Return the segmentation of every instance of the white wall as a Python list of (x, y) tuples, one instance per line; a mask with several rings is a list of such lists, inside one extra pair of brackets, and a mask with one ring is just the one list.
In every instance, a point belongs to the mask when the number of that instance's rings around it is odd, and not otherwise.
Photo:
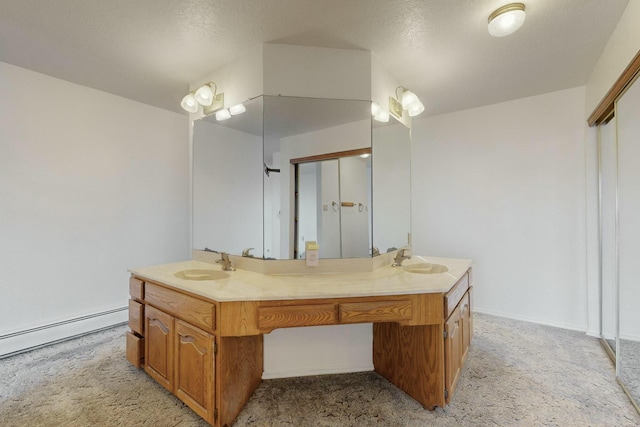
[(126, 310), (24, 335), (19, 332), (53, 323), (126, 307), (128, 298), (128, 268), (189, 259), (188, 174), (188, 123), (186, 117), (0, 62), (0, 256), (2, 263), (2, 278), (0, 282), (0, 355), (6, 353), (127, 320)]
[(297, 96), (301, 97), (369, 100), (371, 95), (371, 52), (364, 50), (338, 49), (279, 44), (264, 44), (263, 58), (264, 62), (264, 73), (263, 78), (264, 94), (269, 95)]
[(586, 330), (585, 214), (584, 87), (580, 87), (458, 112), (414, 120), (412, 131), (412, 223), (414, 252), (419, 254), (474, 258), (475, 310), (574, 329)]

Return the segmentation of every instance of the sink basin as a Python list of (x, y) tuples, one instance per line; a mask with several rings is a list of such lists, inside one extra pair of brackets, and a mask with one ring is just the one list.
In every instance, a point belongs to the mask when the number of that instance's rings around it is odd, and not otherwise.
[(188, 280), (204, 281), (205, 280), (216, 280), (225, 278), (229, 277), (229, 274), (223, 271), (219, 270), (195, 269), (185, 270), (175, 273), (176, 277), (181, 279)]
[(404, 270), (411, 273), (428, 274), (435, 274), (444, 273), (449, 271), (449, 267), (440, 264), (422, 263), (418, 263), (414, 264), (410, 264), (403, 266)]

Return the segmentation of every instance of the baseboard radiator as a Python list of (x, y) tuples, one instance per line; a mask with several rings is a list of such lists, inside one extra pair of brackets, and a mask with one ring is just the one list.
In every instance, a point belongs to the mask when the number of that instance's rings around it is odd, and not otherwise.
[(119, 325), (127, 323), (128, 319), (128, 308), (127, 306), (87, 315), (11, 333), (0, 336), (0, 360), (11, 356), (75, 338)]

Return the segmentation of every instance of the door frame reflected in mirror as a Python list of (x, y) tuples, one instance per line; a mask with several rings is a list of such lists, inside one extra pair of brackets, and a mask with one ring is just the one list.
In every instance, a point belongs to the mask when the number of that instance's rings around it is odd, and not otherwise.
[[(322, 162), (339, 161), (343, 159), (356, 157), (369, 158), (373, 152), (371, 147), (334, 152), (298, 158), (290, 159), (290, 163), (294, 169), (294, 194), (295, 202), (293, 243), (294, 253), (294, 259), (301, 259), (304, 253), (300, 239), (300, 228), (302, 212), (301, 205), (301, 166), (316, 163), (320, 166)], [(342, 248), (342, 208), (347, 207), (358, 207), (359, 212), (365, 212), (367, 219), (368, 242), (366, 250), (369, 256), (374, 255), (371, 248), (372, 222), (372, 213), (370, 207), (370, 202), (372, 197), (370, 185), (367, 189), (367, 203), (347, 201), (343, 201), (339, 191), (340, 185), (340, 177), (338, 177), (338, 201), (333, 201), (331, 209), (338, 214), (338, 222), (340, 241), (340, 256), (321, 256), (321, 258), (345, 258)], [(371, 168), (369, 165), (369, 171), (366, 182), (371, 183)], [(322, 215), (323, 206), (317, 206), (318, 214)], [(320, 230), (316, 230), (316, 237), (317, 240), (320, 235)], [(323, 242), (319, 242), (324, 251)]]

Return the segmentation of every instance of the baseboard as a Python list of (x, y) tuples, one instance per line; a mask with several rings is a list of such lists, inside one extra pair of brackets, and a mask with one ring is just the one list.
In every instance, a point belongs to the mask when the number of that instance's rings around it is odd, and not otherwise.
[(335, 374), (340, 374), (362, 372), (369, 372), (374, 370), (373, 364), (367, 364), (365, 365), (353, 365), (318, 368), (305, 368), (267, 372), (263, 372), (262, 379), (267, 379), (286, 378), (308, 376)]
[(560, 323), (554, 322), (550, 322), (546, 320), (537, 318), (532, 318), (524, 316), (519, 316), (508, 313), (482, 309), (475, 306), (473, 308), (473, 312), (478, 313), (485, 314), (516, 320), (522, 321), (554, 327), (586, 333), (586, 328), (582, 328), (571, 325)]
[(621, 332), (620, 337), (620, 339), (623, 340), (638, 342), (640, 342), (640, 336), (635, 335), (631, 334), (622, 334)]
[(113, 326), (128, 322), (128, 307), (121, 307), (114, 309), (70, 319), (3, 335), (0, 336), (0, 358), (4, 358), (40, 347), (58, 342)]

